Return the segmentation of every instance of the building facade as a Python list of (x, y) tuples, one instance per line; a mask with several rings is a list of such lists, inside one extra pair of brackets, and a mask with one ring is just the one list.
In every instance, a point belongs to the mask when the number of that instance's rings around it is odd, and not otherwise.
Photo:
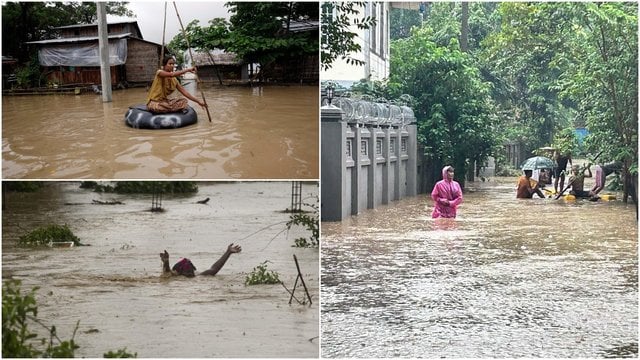
[[(357, 15), (350, 15), (352, 24), (349, 30), (357, 35), (354, 41), (361, 46), (361, 52), (350, 54), (353, 58), (365, 62), (363, 66), (348, 63), (344, 60), (338, 59), (333, 63), (331, 68), (323, 72), (322, 79), (334, 81), (346, 87), (348, 87), (362, 79), (374, 81), (386, 79), (389, 76), (390, 54), (389, 20), (390, 2), (367, 2), (358, 8), (360, 13)], [(376, 24), (369, 29), (363, 30), (354, 25), (354, 21), (356, 17), (361, 18), (366, 16), (370, 16), (376, 19)], [(331, 17), (338, 15), (334, 13), (328, 15)]]

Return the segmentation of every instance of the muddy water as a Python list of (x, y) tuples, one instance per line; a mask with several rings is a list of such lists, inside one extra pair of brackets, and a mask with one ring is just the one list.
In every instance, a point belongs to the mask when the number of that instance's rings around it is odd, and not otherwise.
[[(9, 193), (3, 213), (2, 268), (3, 281), (11, 278), (22, 279), (25, 290), (37, 285), (38, 317), (55, 326), (63, 339), (69, 339), (77, 320), (80, 324), (75, 340), (81, 346), (75, 355), (79, 357), (101, 357), (104, 352), (125, 348), (141, 357), (319, 357), (319, 258), (317, 249), (292, 248), (295, 238), (306, 235), (306, 231), (296, 228), (282, 232), (289, 215), (280, 212), (290, 206), (291, 184), (286, 182), (200, 184), (198, 195), (174, 197), (165, 196), (163, 200), (164, 214), (145, 211), (151, 206), (150, 196), (102, 195), (79, 189), (77, 183), (51, 183), (46, 190), (33, 194)], [(37, 225), (50, 222), (67, 223), (88, 247), (32, 250), (16, 248), (16, 238)], [(172, 265), (180, 257), (189, 257), (200, 271), (207, 269), (224, 251), (231, 241), (243, 247), (241, 254), (233, 254), (216, 277), (162, 278), (159, 253), (166, 249), (171, 255)], [(280, 285), (244, 286), (245, 275), (268, 259), (268, 269), (276, 271), (287, 287), (292, 288), (297, 275), (293, 254), (298, 258), (305, 282), (312, 296), (313, 305), (289, 304), (290, 294)], [(317, 184), (304, 183), (302, 196), (313, 199), (317, 196)], [(121, 200), (125, 205), (91, 205), (92, 200)], [(207, 197), (211, 199), (206, 206), (194, 203)], [(303, 291), (300, 287), (295, 293), (300, 299)]]
[(514, 181), (474, 184), (476, 191), (467, 193), (455, 221), (436, 221), (430, 218), (431, 201), (423, 195), (364, 213), (340, 223), (323, 223), (321, 332), (323, 357), (546, 357), (638, 357), (638, 282), (637, 225), (634, 205), (620, 202), (567, 202), (547, 199), (515, 200)]
[[(100, 94), (6, 97), (2, 98), (2, 169), (4, 178), (55, 179), (131, 179), (135, 178), (156, 179), (182, 178), (197, 179), (318, 179), (318, 91), (316, 86), (225, 87), (202, 84), (212, 118), (209, 123), (206, 112), (196, 104), (191, 104), (198, 113), (198, 124), (184, 128), (167, 130), (145, 130), (129, 128), (124, 122), (124, 116), (129, 106), (146, 102), (147, 92), (141, 88), (114, 91), (112, 103), (103, 103)], [(193, 81), (184, 87), (193, 94), (199, 94)]]

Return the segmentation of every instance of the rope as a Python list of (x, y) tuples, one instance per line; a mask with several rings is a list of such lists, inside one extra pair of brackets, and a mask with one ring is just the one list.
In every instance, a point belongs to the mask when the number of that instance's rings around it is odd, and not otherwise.
[[(177, 6), (175, 0), (173, 3), (179, 23), (180, 23), (182, 33), (184, 38), (185, 38), (191, 59), (193, 62), (194, 68), (195, 66), (195, 59), (192, 52), (187, 35), (184, 28), (181, 18), (179, 14)], [(200, 88), (200, 81), (198, 76), (196, 72), (195, 77), (196, 75), (196, 83), (202, 97), (208, 117), (210, 123), (212, 121), (211, 117), (203, 91)]]

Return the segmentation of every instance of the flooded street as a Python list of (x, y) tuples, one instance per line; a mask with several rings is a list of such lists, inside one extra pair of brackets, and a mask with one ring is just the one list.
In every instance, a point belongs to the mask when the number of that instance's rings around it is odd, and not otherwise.
[(416, 357), (420, 358), (531, 357), (638, 357), (638, 280), (637, 227), (635, 205), (620, 202), (567, 202), (549, 199), (515, 200), (515, 178), (486, 183), (470, 183), (456, 220), (431, 220), (432, 201), (426, 194), (394, 203), (336, 223), (323, 222), (321, 346), (322, 357)]
[[(38, 318), (49, 325), (55, 325), (61, 339), (70, 339), (76, 322), (81, 321), (74, 341), (80, 346), (75, 357), (101, 357), (106, 352), (124, 348), (142, 358), (239, 357), (319, 357), (319, 249), (292, 247), (296, 238), (309, 236), (301, 226), (285, 231), (289, 215), (281, 211), (291, 206), (291, 182), (200, 183), (197, 195), (163, 196), (162, 205), (166, 211), (162, 213), (150, 213), (151, 195), (101, 194), (79, 188), (79, 182), (55, 182), (36, 193), (7, 193), (2, 222), (2, 278), (22, 280), (23, 293), (37, 285)], [(50, 223), (67, 224), (87, 247), (29, 249), (16, 247), (17, 238), (37, 226)], [(231, 256), (217, 276), (162, 277), (159, 253), (166, 249), (170, 253), (172, 266), (181, 256), (191, 259), (199, 272), (206, 270), (220, 257), (231, 242), (242, 245), (242, 252)], [(312, 305), (289, 304), (290, 295), (282, 285), (244, 285), (246, 275), (266, 260), (268, 269), (277, 272), (287, 288), (292, 289), (297, 276), (294, 253), (298, 259), (303, 276), (313, 301)], [(318, 193), (317, 183), (303, 183), (302, 198), (314, 203)], [(124, 205), (94, 205), (92, 201), (122, 201)], [(294, 294), (303, 300), (304, 290), (300, 286)], [(207, 197), (211, 200), (205, 205), (195, 203)]]
[[(159, 130), (133, 129), (124, 124), (124, 115), (130, 106), (146, 102), (147, 92), (143, 87), (113, 91), (113, 103), (103, 103), (100, 95), (2, 96), (2, 169), (4, 179), (292, 179), (318, 179), (319, 133), (318, 128), (318, 86), (223, 87), (201, 84), (213, 119), (209, 122), (206, 111), (196, 104), (190, 103), (198, 113), (198, 124), (177, 129)], [(184, 86), (192, 94), (199, 94), (193, 81)]]

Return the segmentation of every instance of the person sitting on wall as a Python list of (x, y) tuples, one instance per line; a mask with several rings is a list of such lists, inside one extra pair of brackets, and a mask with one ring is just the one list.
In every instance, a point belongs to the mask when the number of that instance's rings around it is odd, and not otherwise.
[(524, 170), (523, 175), (518, 178), (517, 189), (516, 194), (516, 198), (527, 199), (533, 198), (533, 194), (537, 194), (541, 198), (545, 197), (541, 190), (539, 188), (539, 183), (532, 179), (531, 178), (532, 174), (532, 170)]
[(181, 93), (187, 98), (197, 103), (204, 108), (207, 106), (204, 102), (197, 99), (181, 86), (176, 78), (188, 72), (194, 73), (197, 69), (194, 67), (174, 72), (175, 60), (171, 57), (166, 57), (163, 61), (163, 68), (157, 71), (154, 79), (149, 91), (147, 102), (147, 108), (150, 112), (157, 113), (183, 112), (187, 110), (188, 102), (186, 98), (169, 98), (167, 97), (177, 89)]

